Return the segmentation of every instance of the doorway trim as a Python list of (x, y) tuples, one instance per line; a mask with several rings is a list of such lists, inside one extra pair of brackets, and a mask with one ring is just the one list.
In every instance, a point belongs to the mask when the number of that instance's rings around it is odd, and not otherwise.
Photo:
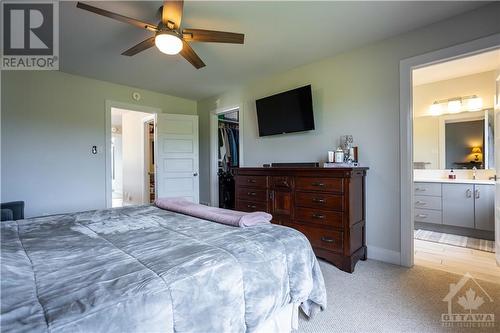
[(112, 197), (111, 152), (111, 140), (112, 136), (111, 127), (111, 113), (112, 108), (116, 108), (139, 112), (150, 113), (154, 115), (162, 112), (161, 108), (152, 107), (141, 105), (110, 100), (106, 100), (105, 103), (105, 172), (105, 202), (106, 208), (112, 208)]
[(240, 167), (244, 165), (243, 136), (244, 138), (244, 113), (241, 105), (230, 107), (217, 109), (210, 112), (210, 166), (209, 170), (210, 174), (210, 205), (214, 207), (219, 207), (218, 186), (218, 178), (217, 174), (218, 170), (218, 155), (217, 151), (218, 147), (218, 136), (216, 131), (218, 128), (218, 115), (238, 110), (239, 114), (239, 161), (239, 165)]
[(450, 47), (409, 58), (400, 61), (400, 165), (401, 172), (400, 175), (400, 191), (401, 209), (400, 213), (401, 227), (401, 256), (400, 263), (402, 266), (411, 267), (414, 263), (414, 247), (413, 236), (414, 222), (412, 217), (414, 216), (413, 201), (413, 128), (412, 83), (412, 71), (415, 69), (488, 51), (500, 47), (500, 34), (493, 34), (493, 35)]

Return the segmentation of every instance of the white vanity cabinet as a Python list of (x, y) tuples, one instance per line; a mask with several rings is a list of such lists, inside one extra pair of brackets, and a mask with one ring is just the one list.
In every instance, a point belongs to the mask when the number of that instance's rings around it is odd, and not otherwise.
[(414, 194), (415, 222), (420, 222), (429, 223), (487, 231), (494, 231), (495, 185), (486, 184), (439, 182), (415, 182), (414, 187)]

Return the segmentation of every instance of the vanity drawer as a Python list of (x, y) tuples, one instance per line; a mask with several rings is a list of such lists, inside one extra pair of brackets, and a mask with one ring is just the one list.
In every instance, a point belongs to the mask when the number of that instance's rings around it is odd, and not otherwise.
[(268, 210), (267, 203), (265, 202), (256, 202), (248, 201), (238, 200), (236, 204), (236, 210), (246, 212), (253, 212), (260, 211), (267, 212)]
[(313, 247), (319, 248), (332, 251), (339, 252), (343, 252), (343, 233), (341, 232), (299, 224), (293, 223), (287, 223), (286, 225), (291, 227), (301, 232), (306, 236)]
[(343, 193), (343, 180), (336, 178), (319, 178), (299, 177), (295, 177), (295, 186), (297, 190), (316, 191), (323, 191)]
[(442, 210), (442, 201), (441, 197), (415, 195), (414, 207), (416, 208), (423, 209), (438, 210)]
[(414, 185), (414, 193), (415, 195), (428, 196), (439, 196), (439, 198), (442, 194), (441, 187), (441, 183), (425, 183), (415, 182)]
[(317, 208), (333, 210), (342, 211), (343, 207), (342, 203), (343, 197), (342, 195), (337, 195), (321, 193), (300, 192), (296, 192), (295, 199), (295, 204), (300, 207)]
[(440, 211), (424, 209), (415, 209), (414, 212), (415, 216), (414, 217), (414, 221), (417, 222), (422, 222), (438, 224), (442, 224), (442, 212)]
[(237, 187), (242, 186), (261, 187), (266, 188), (267, 186), (267, 177), (265, 176), (237, 176), (236, 180), (237, 184), (236, 185)]
[(342, 212), (332, 211), (328, 211), (317, 209), (306, 208), (300, 207), (295, 208), (295, 220), (306, 223), (321, 224), (321, 225), (330, 226), (338, 228), (342, 228)]
[(237, 198), (240, 200), (257, 201), (266, 202), (268, 197), (268, 193), (266, 189), (246, 188), (240, 187), (237, 191)]

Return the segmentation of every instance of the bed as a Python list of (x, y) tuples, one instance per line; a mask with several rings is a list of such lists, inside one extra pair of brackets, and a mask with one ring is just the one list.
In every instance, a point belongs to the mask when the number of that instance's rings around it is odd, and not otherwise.
[(288, 318), (288, 314), (295, 314), (298, 305), (308, 317), (326, 307), (326, 293), (320, 268), (308, 241), (302, 234), (290, 228), (269, 224), (243, 228), (229, 226), (149, 206), (137, 206), (52, 216), (1, 223), (1, 326), (3, 332), (253, 332), (267, 331), (280, 318)]

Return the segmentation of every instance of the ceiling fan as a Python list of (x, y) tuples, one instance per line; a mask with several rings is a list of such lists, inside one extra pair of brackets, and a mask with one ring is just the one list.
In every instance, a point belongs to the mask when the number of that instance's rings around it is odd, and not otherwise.
[(210, 42), (223, 43), (244, 44), (244, 34), (200, 29), (181, 29), (181, 23), (183, 11), (183, 1), (169, 0), (165, 0), (160, 8), (161, 20), (157, 25), (146, 22), (125, 16), (79, 2), (77, 4), (77, 8), (89, 11), (99, 15), (105, 16), (155, 33), (155, 35), (145, 40), (123, 52), (122, 55), (131, 56), (150, 48), (154, 45), (163, 53), (173, 55), (180, 54), (197, 69), (204, 67), (204, 63), (191, 47), (188, 42)]

